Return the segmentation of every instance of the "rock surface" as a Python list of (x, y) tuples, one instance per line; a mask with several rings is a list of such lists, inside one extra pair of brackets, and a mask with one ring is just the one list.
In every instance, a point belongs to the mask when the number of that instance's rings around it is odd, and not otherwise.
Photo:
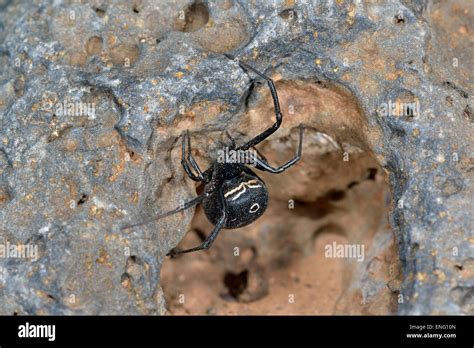
[[(220, 1), (30, 1), (0, 0), (0, 245), (34, 246), (39, 253), (28, 258), (0, 257), (0, 314), (162, 314), (205, 309), (209, 313), (325, 313), (474, 314), (473, 153), (472, 73), (474, 5), (469, 1), (291, 1), (272, 2)], [(129, 230), (119, 230), (123, 224), (138, 222), (196, 196), (196, 188), (180, 167), (180, 133), (185, 129), (191, 129), (194, 153), (202, 169), (208, 167), (227, 128), (241, 143), (272, 123), (272, 108), (267, 87), (222, 54), (231, 53), (277, 80), (284, 118), (282, 129), (258, 148), (273, 163), (283, 163), (295, 150), (297, 124), (306, 124), (303, 161), (282, 176), (263, 176), (269, 186), (273, 206), (262, 220), (242, 231), (224, 231), (211, 251), (164, 262), (166, 253), (181, 241), (192, 225), (194, 229), (209, 228), (193, 210)], [(320, 249), (333, 241), (366, 245), (366, 259), (361, 263), (321, 258)], [(233, 298), (225, 308), (209, 286), (176, 283), (187, 270), (204, 273), (213, 262), (218, 262), (209, 278), (201, 278)], [(315, 289), (291, 283), (301, 273)], [(288, 294), (297, 294), (297, 306), (287, 307)], [(186, 305), (173, 304), (185, 288)], [(235, 245), (243, 249), (240, 259), (232, 256)], [(295, 209), (286, 209), (289, 199), (295, 202)], [(322, 290), (322, 298), (313, 295)], [(238, 286), (245, 277), (245, 287)]]

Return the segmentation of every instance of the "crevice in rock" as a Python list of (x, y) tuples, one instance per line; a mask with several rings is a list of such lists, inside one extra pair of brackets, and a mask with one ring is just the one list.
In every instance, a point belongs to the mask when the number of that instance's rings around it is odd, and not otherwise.
[[(397, 247), (393, 233), (388, 227), (389, 201), (390, 191), (387, 178), (371, 150), (371, 145), (363, 132), (365, 119), (354, 98), (345, 91), (329, 83), (323, 85), (313, 81), (278, 81), (277, 86), (284, 118), (282, 128), (257, 148), (273, 164), (283, 163), (293, 156), (297, 142), (297, 124), (305, 123), (303, 155), (300, 163), (279, 176), (258, 172), (269, 188), (270, 204), (264, 215), (251, 225), (237, 230), (223, 230), (210, 250), (186, 255), (175, 259), (165, 259), (161, 276), (163, 289), (170, 313), (175, 314), (185, 313), (206, 314), (211, 308), (213, 313), (271, 314), (393, 314), (397, 311), (396, 288), (400, 275), (391, 271), (399, 268)], [(271, 124), (274, 118), (272, 103), (265, 85), (255, 85), (248, 98), (248, 107), (240, 123), (228, 129), (233, 135), (248, 131), (237, 141), (244, 141)], [(199, 245), (213, 227), (207, 220), (201, 207), (197, 207), (191, 226), (195, 233), (188, 233), (178, 248), (187, 248)], [(177, 303), (177, 293), (193, 296), (206, 292), (206, 299), (200, 303), (195, 302)], [(338, 256), (338, 250), (348, 246), (365, 250), (359, 261), (352, 255)], [(195, 143), (194, 147), (205, 146), (200, 153), (207, 153), (205, 142)], [(183, 274), (183, 281), (176, 281), (176, 274)], [(377, 284), (381, 283), (393, 285), (382, 289)], [(229, 294), (235, 301), (230, 301), (223, 294)]]
[(82, 194), (80, 198), (77, 202), (77, 206), (81, 205), (87, 202), (89, 197), (87, 194)]
[(450, 88), (459, 93), (460, 96), (467, 99), (468, 97), (469, 99), (469, 94), (461, 88), (452, 82), (448, 81), (445, 81), (443, 84), (443, 86)]

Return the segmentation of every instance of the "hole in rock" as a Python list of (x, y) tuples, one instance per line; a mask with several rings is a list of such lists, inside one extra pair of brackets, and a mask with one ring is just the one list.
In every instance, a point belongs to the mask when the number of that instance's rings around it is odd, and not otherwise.
[(345, 195), (345, 192), (340, 190), (331, 190), (327, 195), (328, 199), (332, 201), (338, 201), (344, 199)]
[(77, 202), (77, 204), (78, 206), (84, 204), (86, 201), (87, 203), (88, 198), (89, 198), (87, 194), (82, 194), (80, 198)]
[[(347, 90), (326, 82), (322, 84), (309, 80), (299, 81), (281, 80), (276, 82), (284, 120), (280, 129), (256, 147), (275, 166), (284, 163), (294, 156), (298, 141), (298, 124), (305, 124), (302, 160), (283, 173), (276, 175), (255, 170), (268, 186), (270, 200), (267, 211), (254, 223), (236, 230), (222, 230), (210, 250), (165, 259), (161, 273), (161, 283), (170, 314), (321, 314), (394, 314), (397, 310), (397, 294), (386, 285), (401, 282), (398, 253), (394, 234), (387, 219), (391, 206), (390, 188), (385, 173), (371, 149), (380, 146), (381, 132), (376, 128), (368, 125), (363, 112), (352, 95)], [(265, 85), (256, 85), (248, 99), (248, 105), (238, 124), (231, 125), (228, 130), (239, 144), (269, 127), (274, 119), (272, 100)], [(188, 248), (196, 246), (212, 231), (213, 225), (207, 221), (202, 207), (198, 205), (188, 230), (201, 231), (197, 233), (188, 233), (177, 248)], [(200, 149), (200, 154), (214, 154), (217, 142), (199, 137), (193, 137), (193, 146)], [(203, 170), (209, 157), (196, 156)], [(184, 295), (185, 301), (180, 301), (180, 295)]]
[(405, 20), (402, 13), (400, 13), (394, 16), (394, 22), (397, 24), (401, 24), (405, 23)]
[(95, 9), (94, 7), (94, 10), (98, 17), (102, 17), (100, 18), (104, 17), (106, 12), (105, 9), (100, 8), (96, 7)]
[(178, 31), (187, 32), (194, 32), (205, 26), (209, 20), (209, 10), (206, 4), (201, 2), (195, 2), (184, 10), (180, 11), (174, 25), (174, 29)]
[(367, 172), (367, 179), (370, 180), (374, 180), (376, 179), (377, 169), (375, 168), (369, 168)]
[(286, 21), (296, 21), (298, 17), (296, 11), (292, 9), (286, 9), (279, 13), (279, 16), (285, 20)]
[(248, 280), (248, 270), (245, 270), (237, 274), (230, 272), (226, 272), (224, 276), (224, 286), (228, 289), (229, 293), (232, 297), (237, 298), (243, 293), (247, 286)]

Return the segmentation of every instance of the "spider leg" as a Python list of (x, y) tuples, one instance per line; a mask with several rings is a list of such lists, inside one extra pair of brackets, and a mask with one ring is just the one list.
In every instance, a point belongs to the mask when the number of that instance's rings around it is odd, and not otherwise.
[(227, 129), (225, 132), (227, 136), (231, 141), (232, 149), (235, 149), (236, 145), (235, 140), (230, 134)]
[[(191, 151), (191, 145), (190, 141), (189, 130), (183, 133), (182, 146), (182, 156), (181, 163), (186, 173), (191, 180), (205, 182), (206, 178), (204, 177), (202, 172), (197, 163), (193, 157)], [(197, 173), (197, 175), (192, 172), (189, 166), (189, 162), (192, 167)]]
[(257, 70), (249, 65), (239, 60), (240, 66), (246, 70), (249, 70), (266, 80), (268, 86), (270, 90), (274, 105), (274, 109), (276, 121), (272, 126), (261, 133), (249, 141), (245, 144), (236, 149), (238, 150), (246, 150), (256, 145), (267, 138), (277, 130), (278, 130), (282, 122), (282, 115), (280, 110), (280, 106), (276, 88), (272, 79)]
[(155, 216), (152, 218), (144, 220), (139, 223), (132, 224), (130, 225), (126, 225), (121, 227), (120, 230), (124, 230), (132, 228), (146, 224), (160, 219), (180, 212), (185, 210), (193, 206), (198, 204), (211, 195), (212, 191), (210, 190), (205, 192), (193, 199), (187, 202), (186, 202), (175, 209), (159, 215)]
[(259, 157), (265, 161), (267, 161), (266, 157), (255, 147), (252, 147), (252, 149), (256, 152)]
[(295, 156), (290, 160), (284, 164), (279, 167), (275, 168), (270, 165), (266, 160), (258, 156), (254, 156), (254, 164), (256, 168), (260, 170), (265, 171), (276, 174), (284, 171), (296, 163), (301, 159), (303, 136), (304, 127), (301, 123), (299, 126), (299, 143), (297, 152)]
[(212, 231), (202, 244), (193, 248), (182, 250), (174, 250), (174, 249), (167, 253), (167, 256), (173, 257), (176, 255), (186, 253), (193, 252), (205, 249), (209, 249), (219, 233), (222, 229), (226, 222), (227, 217), (226, 208), (226, 202), (222, 190), (219, 190), (219, 199), (221, 200), (222, 208), (222, 212), (221, 216), (219, 220)]

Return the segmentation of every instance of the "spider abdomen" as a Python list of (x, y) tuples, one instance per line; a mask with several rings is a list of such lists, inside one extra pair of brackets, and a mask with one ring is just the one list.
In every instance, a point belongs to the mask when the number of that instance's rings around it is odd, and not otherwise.
[[(222, 186), (222, 190), (227, 207), (226, 208), (227, 217), (225, 225), (226, 229), (233, 229), (245, 226), (251, 223), (260, 217), (266, 210), (268, 203), (268, 192), (264, 182), (257, 178), (243, 173), (242, 175), (224, 182)], [(215, 225), (221, 216), (223, 207), (217, 192), (206, 199), (203, 203), (203, 208), (208, 219)]]

